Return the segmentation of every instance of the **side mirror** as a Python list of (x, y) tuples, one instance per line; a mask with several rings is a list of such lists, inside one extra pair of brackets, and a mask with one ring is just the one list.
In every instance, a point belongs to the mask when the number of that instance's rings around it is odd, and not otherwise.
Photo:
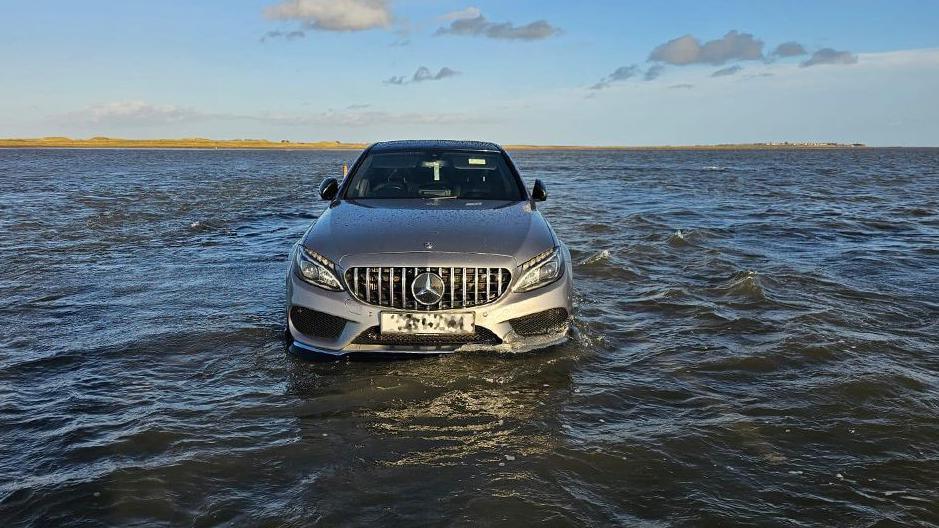
[(544, 201), (547, 199), (547, 195), (546, 190), (544, 185), (540, 179), (536, 179), (531, 193), (531, 198), (535, 201)]
[(334, 178), (326, 178), (321, 182), (319, 189), (320, 196), (322, 200), (333, 200), (337, 195), (339, 187), (338, 181)]

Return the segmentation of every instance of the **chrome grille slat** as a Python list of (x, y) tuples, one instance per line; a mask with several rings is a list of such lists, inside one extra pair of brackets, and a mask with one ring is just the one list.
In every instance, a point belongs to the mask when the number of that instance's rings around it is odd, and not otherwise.
[[(438, 310), (442, 309), (443, 298), (445, 297), (446, 291), (446, 284), (444, 281), (444, 293), (445, 294), (441, 295), (440, 299), (437, 304), (437, 308)], [(439, 275), (442, 279), (443, 277), (443, 268), (439, 267), (437, 269), (438, 277)]]
[[(349, 291), (356, 299), (370, 305), (394, 309), (420, 311), (432, 311), (473, 308), (497, 301), (507, 292), (511, 281), (511, 271), (505, 268), (426, 267), (362, 266), (347, 269), (344, 276)], [(439, 302), (430, 306), (419, 304), (414, 298), (411, 287), (414, 279), (423, 272), (435, 272), (443, 279), (444, 292)], [(401, 289), (396, 291), (396, 277)]]
[(449, 275), (450, 281), (450, 307), (451, 309), (455, 307), (455, 268), (449, 268), (450, 277)]
[(401, 270), (401, 299), (402, 309), (407, 309), (406, 302), (407, 304), (406, 285), (407, 282), (406, 277), (406, 268), (402, 267)]
[(477, 305), (479, 304), (479, 268), (474, 268), (474, 297), (475, 299), (474, 304)]
[(486, 272), (486, 295), (485, 299), (488, 303), (490, 298), (491, 282), (491, 273)]
[(354, 277), (354, 294), (357, 298), (361, 296), (359, 285), (359, 274), (355, 272)]

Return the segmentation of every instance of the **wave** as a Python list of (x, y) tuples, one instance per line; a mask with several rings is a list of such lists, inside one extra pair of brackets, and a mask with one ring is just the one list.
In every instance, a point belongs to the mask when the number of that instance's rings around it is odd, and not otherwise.
[(586, 266), (597, 263), (602, 262), (608, 261), (610, 258), (610, 251), (606, 249), (600, 251), (590, 255), (584, 258), (577, 262), (577, 266)]
[(766, 292), (759, 275), (756, 271), (748, 270), (736, 273), (733, 277), (718, 288), (724, 295), (741, 297), (755, 301), (762, 301), (767, 300)]
[(679, 229), (668, 237), (667, 241), (669, 245), (676, 247), (683, 247), (689, 245), (689, 244), (683, 232)]

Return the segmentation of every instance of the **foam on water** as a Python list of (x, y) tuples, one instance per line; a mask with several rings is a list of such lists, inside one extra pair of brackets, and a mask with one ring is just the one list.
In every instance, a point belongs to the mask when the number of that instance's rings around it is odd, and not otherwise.
[(586, 266), (597, 263), (601, 262), (608, 261), (610, 257), (610, 253), (609, 250), (602, 250), (592, 254), (580, 260), (577, 264), (577, 266)]

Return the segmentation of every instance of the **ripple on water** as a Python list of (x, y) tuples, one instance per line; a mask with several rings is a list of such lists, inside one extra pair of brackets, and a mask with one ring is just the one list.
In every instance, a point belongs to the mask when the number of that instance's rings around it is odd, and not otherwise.
[(936, 411), (939, 407), (936, 260), (939, 150), (863, 150), (846, 151), (628, 152), (523, 151), (512, 154), (526, 179), (543, 178), (552, 197), (538, 206), (572, 250), (576, 312), (570, 340), (539, 352), (477, 351), (412, 361), (313, 362), (286, 354), (282, 339), (284, 266), (288, 251), (320, 211), (316, 182), (356, 156), (352, 152), (152, 151), (0, 151), (0, 315), (0, 518), (8, 525), (389, 525), (518, 524), (688, 526), (746, 524), (928, 525), (937, 521)]

